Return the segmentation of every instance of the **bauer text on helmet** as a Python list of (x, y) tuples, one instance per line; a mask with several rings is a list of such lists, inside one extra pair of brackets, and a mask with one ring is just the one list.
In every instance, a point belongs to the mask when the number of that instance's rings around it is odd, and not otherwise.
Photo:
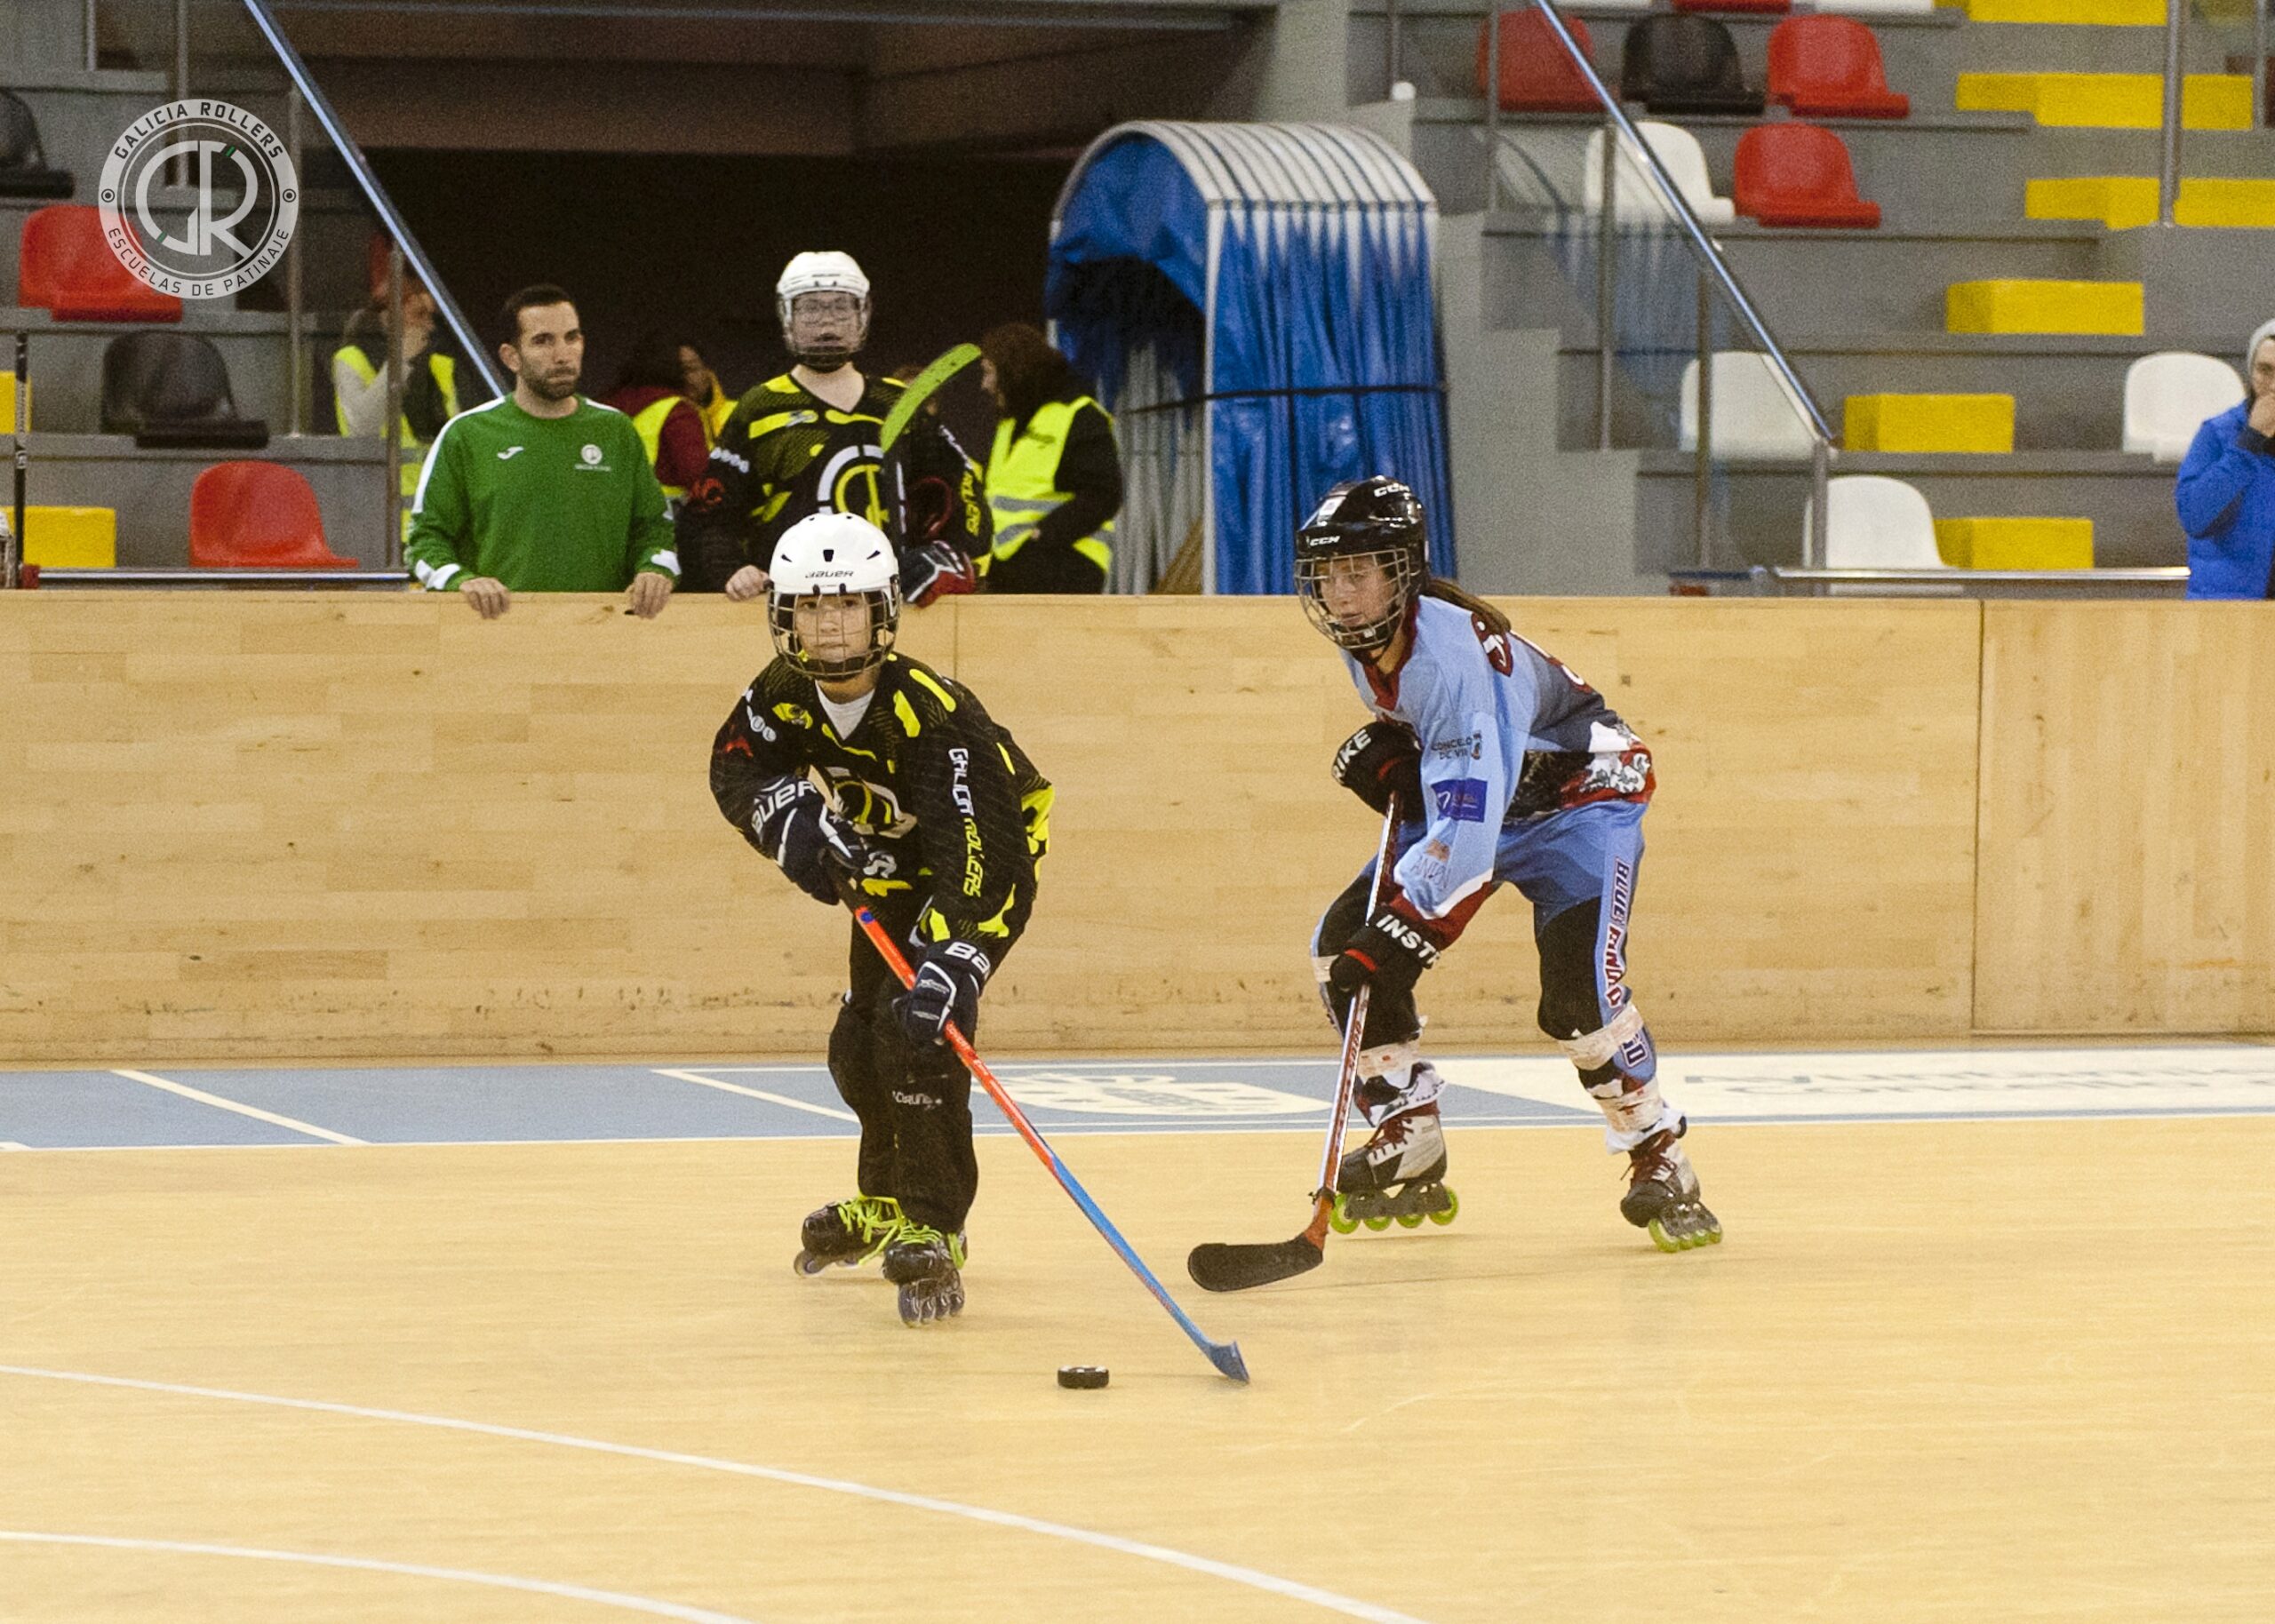
[(1426, 528), (1422, 506), (1409, 488), (1396, 480), (1378, 476), (1336, 484), (1298, 532), (1296, 542), (1295, 582), (1307, 616), (1337, 646), (1360, 653), (1390, 644), (1427, 578)]
[(817, 372), (829, 372), (843, 366), (859, 351), (866, 340), (870, 314), (869, 281), (851, 256), (837, 251), (809, 251), (795, 255), (783, 271), (776, 288), (778, 311), (786, 346), (795, 362)]
[(777, 652), (805, 673), (824, 680), (854, 677), (882, 664), (892, 648), (900, 611), (898, 564), (889, 540), (876, 526), (856, 515), (825, 511), (792, 524), (777, 544), (770, 573), (770, 628)]

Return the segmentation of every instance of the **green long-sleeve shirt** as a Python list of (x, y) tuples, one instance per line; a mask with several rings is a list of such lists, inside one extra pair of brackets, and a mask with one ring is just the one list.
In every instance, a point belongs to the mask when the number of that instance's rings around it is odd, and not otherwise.
[(580, 396), (575, 412), (563, 418), (533, 418), (507, 395), (459, 414), (443, 426), (429, 450), (414, 497), (405, 558), (418, 581), (430, 590), (452, 590), (471, 577), (493, 577), (511, 591), (608, 592), (621, 590), (642, 570), (679, 577), (668, 505), (629, 418)]

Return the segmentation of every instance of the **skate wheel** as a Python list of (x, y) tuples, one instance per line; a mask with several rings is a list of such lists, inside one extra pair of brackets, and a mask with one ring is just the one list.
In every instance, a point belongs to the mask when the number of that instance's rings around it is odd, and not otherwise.
[(1370, 1215), (1362, 1220), (1366, 1227), (1371, 1231), (1378, 1232), (1388, 1230), (1393, 1221), (1389, 1215), (1374, 1216)]
[(1358, 1227), (1358, 1221), (1350, 1214), (1346, 1198), (1339, 1195), (1336, 1198), (1329, 1220), (1330, 1229), (1337, 1234), (1347, 1235), (1353, 1233)]
[(1401, 1227), (1413, 1229), (1420, 1227), (1425, 1220), (1425, 1214), (1401, 1212), (1396, 1215), (1396, 1221)]
[(794, 1259), (794, 1269), (800, 1277), (810, 1277), (820, 1273), (829, 1267), (829, 1260), (817, 1256), (809, 1251), (802, 1249)]
[(1433, 1222), (1441, 1226), (1450, 1224), (1454, 1220), (1459, 1209), (1458, 1198), (1455, 1191), (1449, 1188), (1444, 1190), (1446, 1204), (1442, 1209), (1432, 1212), (1427, 1215)]

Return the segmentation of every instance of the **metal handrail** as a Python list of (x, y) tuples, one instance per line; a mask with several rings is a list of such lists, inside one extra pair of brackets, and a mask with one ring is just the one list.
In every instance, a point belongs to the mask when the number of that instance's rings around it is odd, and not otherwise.
[(307, 66), (281, 28), (267, 0), (243, 0), (246, 9), (292, 80), (309, 109), (339, 153), (394, 241), (401, 246), (404, 258), (432, 296), (470, 364), (494, 397), (506, 393), (483, 346), (355, 141), (307, 70)]
[[(1624, 111), (1552, 0), (1533, 0), (1559, 43), (1679, 223), (1704, 273), (1712, 277), (1754, 338), (1812, 438), (1812, 498), (1804, 539), (1804, 561), (1812, 565), (1823, 560), (1826, 507), (1826, 487), (1835, 448), (1832, 427), (1728, 263), (1657, 155)], [(1499, 20), (1503, 9), (1497, 6), (1489, 11), (1489, 82), (1487, 87), (1487, 208), (1497, 192)], [(1599, 349), (1608, 356), (1612, 335), (1608, 330), (1598, 333)], [(1608, 139), (1605, 155), (1607, 178), (1616, 156)], [(1607, 233), (1616, 198), (1604, 199)], [(1701, 334), (1701, 348), (1711, 347)]]
[(1640, 156), (1646, 171), (1680, 224), (1705, 269), (1713, 275), (1759, 343), (1817, 438), (1830, 446), (1832, 431), (1771, 332), (1663, 163), (1579, 46), (1553, 0), (1534, 0), (1558, 39), (1632, 151)]

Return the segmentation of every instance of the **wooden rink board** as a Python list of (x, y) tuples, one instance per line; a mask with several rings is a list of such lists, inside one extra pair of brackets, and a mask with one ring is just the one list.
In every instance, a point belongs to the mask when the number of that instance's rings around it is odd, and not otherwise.
[[(769, 650), (759, 613), (714, 599), (676, 601), (653, 624), (627, 617), (614, 599), (523, 596), (499, 623), (421, 595), (81, 593), (0, 597), (0, 1055), (57, 1060), (687, 1053), (810, 1055), (843, 981), (845, 926), (794, 891), (717, 817), (706, 780), (709, 736)], [(1520, 628), (1600, 688), (1654, 748), (1660, 775), (1631, 948), (1633, 984), (1662, 1039), (1691, 1042), (1965, 1034), (1972, 1022), (1979, 606), (1624, 600), (1513, 601)], [(1035, 921), (990, 996), (986, 1040), (1000, 1050), (1303, 1051), (1323, 1034), (1306, 949), (1316, 915), (1372, 849), (1373, 820), (1327, 776), (1331, 750), (1365, 715), (1336, 657), (1287, 600), (976, 601), (910, 614), (903, 647), (968, 680), (1061, 789)], [(1529, 911), (1513, 895), (1494, 902), (1427, 988), (1435, 1039), (1475, 1049), (1537, 1041)]]
[[(1616, 1219), (1611, 1165), (1590, 1131), (1471, 1131), (1456, 1140), (1457, 1225), (1331, 1240), (1326, 1267), (1280, 1288), (1187, 1301), (1213, 1335), (1239, 1338), (1257, 1379), (1243, 1389), (1215, 1375), (1008, 1138), (986, 1139), (967, 1314), (922, 1333), (901, 1329), (874, 1272), (794, 1279), (787, 1259), (799, 1214), (850, 1170), (845, 1142), (59, 1153), (2, 1157), (0, 1530), (311, 1553), (579, 1585), (769, 1623), (1265, 1624), (1352, 1615), (1227, 1578), (1035, 1531), (722, 1469), (718, 1461), (799, 1473), (1139, 1540), (1438, 1624), (1553, 1621), (2258, 1619), (2275, 1612), (2274, 1234), (2237, 1207), (2275, 1150), (2275, 1118), (1710, 1127), (1692, 1142), (1731, 1238), (1713, 1251), (1664, 1258)], [(427, 1577), (0, 1540), (0, 1614), (14, 1624), (238, 1624), (252, 1619), (563, 1624), (631, 1613)], [(1083, 1173), (1143, 1252), (1169, 1267), (1195, 1239), (1284, 1236), (1299, 1220), (1309, 1134), (1087, 1138)], [(399, 1412), (700, 1457), (667, 1462), (388, 1419), (28, 1376), (23, 1366)], [(1051, 1372), (1068, 1361), (1111, 1365), (1105, 1392), (1062, 1392)]]

